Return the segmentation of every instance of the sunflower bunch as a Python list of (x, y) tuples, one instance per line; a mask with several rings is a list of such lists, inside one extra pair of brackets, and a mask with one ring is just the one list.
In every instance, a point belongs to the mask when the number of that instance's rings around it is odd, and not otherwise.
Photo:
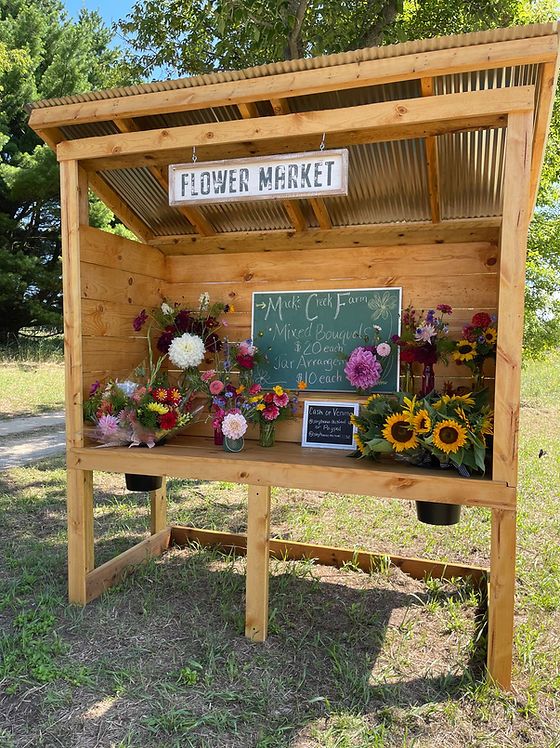
[(462, 475), (469, 475), (472, 470), (484, 473), (487, 444), (487, 437), (493, 433), (493, 414), (487, 403), (487, 393), (482, 391), (474, 394), (431, 396), (419, 399), (408, 397), (402, 393), (391, 396), (371, 396), (361, 409), (360, 415), (351, 417), (352, 422), (356, 429), (357, 456), (376, 458), (383, 454), (389, 454), (417, 465), (428, 466), (436, 464), (454, 466)]

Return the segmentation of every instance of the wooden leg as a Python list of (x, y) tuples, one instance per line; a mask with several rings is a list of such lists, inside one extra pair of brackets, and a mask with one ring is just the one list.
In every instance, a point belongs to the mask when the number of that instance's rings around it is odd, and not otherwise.
[(93, 516), (93, 486), (92, 471), (87, 471), (75, 469), (68, 469), (67, 495), (68, 535), (68, 586), (69, 602), (85, 606), (87, 601), (86, 586), (86, 574), (93, 569), (94, 559)]
[(247, 565), (246, 580), (246, 618), (245, 635), (255, 641), (265, 641), (267, 636), (268, 618), (269, 561), (270, 487), (249, 486), (248, 491)]
[(489, 609), (487, 665), (489, 676), (499, 685), (508, 691), (511, 686), (513, 640), (516, 536), (516, 511), (512, 510), (492, 509), (490, 582), (488, 603)]
[(166, 478), (163, 476), (162, 486), (160, 489), (150, 492), (151, 522), (151, 534), (154, 535), (167, 527), (167, 509), (166, 486)]

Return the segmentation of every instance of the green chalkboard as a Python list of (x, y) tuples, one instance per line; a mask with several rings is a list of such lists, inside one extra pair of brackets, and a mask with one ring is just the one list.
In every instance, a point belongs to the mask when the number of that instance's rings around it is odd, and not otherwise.
[[(358, 345), (367, 345), (363, 338), (373, 339), (374, 325), (381, 326), (380, 339), (385, 341), (400, 331), (401, 288), (343, 289), (323, 291), (286, 291), (254, 292), (252, 304), (252, 335), (254, 342), (267, 359), (256, 370), (256, 380), (266, 388), (278, 384), (293, 390), (300, 379), (307, 383), (309, 391), (346, 392), (354, 391), (344, 375), (345, 357)], [(397, 351), (384, 359), (382, 380), (371, 392), (392, 392), (398, 390), (399, 366)]]

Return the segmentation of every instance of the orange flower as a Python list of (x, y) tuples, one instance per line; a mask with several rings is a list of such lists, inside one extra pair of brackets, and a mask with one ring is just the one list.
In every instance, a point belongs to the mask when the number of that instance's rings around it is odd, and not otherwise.
[(305, 390), (307, 387), (308, 386), (306, 382), (302, 380), (300, 380), (297, 382), (297, 386), (298, 390)]

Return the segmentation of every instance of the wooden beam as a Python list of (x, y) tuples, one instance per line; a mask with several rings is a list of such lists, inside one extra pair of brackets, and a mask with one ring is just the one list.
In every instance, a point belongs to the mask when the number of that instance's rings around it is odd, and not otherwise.
[(248, 485), (248, 494), (247, 557), (246, 576), (246, 602), (245, 635), (252, 640), (261, 642), (266, 640), (268, 628), (269, 582), (269, 547), (271, 492), (270, 487)]
[(51, 127), (112, 120), (122, 118), (162, 114), (265, 100), (278, 99), (385, 84), (397, 81), (456, 74), (462, 72), (542, 63), (555, 61), (558, 53), (558, 37), (552, 32), (542, 37), (475, 45), (330, 66), (319, 70), (314, 69), (266, 76), (245, 80), (191, 87), (34, 109), (30, 116), (30, 126), (35, 130)]
[(420, 222), (412, 224), (374, 224), (361, 226), (337, 227), (330, 230), (312, 229), (302, 233), (284, 230), (272, 231), (233, 232), (210, 238), (197, 238), (190, 235), (158, 237), (149, 242), (167, 255), (194, 254), (231, 253), (253, 251), (277, 251), (380, 246), (412, 245), (426, 243), (438, 244), (477, 241), (498, 242), (501, 217), (478, 219), (456, 219), (444, 221), (436, 225), (429, 222)]
[[(154, 233), (149, 228), (121, 199), (119, 195), (98, 175), (86, 173), (83, 179), (87, 179), (89, 188), (106, 204), (123, 224), (141, 240), (145, 241), (154, 237)], [(60, 129), (56, 128), (44, 129), (36, 132), (56, 154), (58, 144), (64, 141), (65, 137)]]
[[(332, 222), (325, 204), (323, 198), (310, 198), (309, 201), (311, 207), (318, 221), (320, 228), (327, 229), (332, 228)], [(280, 99), (270, 101), (273, 111), (276, 116), (292, 114), (288, 99)]]
[[(293, 227), (298, 231), (304, 231), (307, 227), (307, 222), (299, 204), (295, 201), (285, 200), (281, 200), (281, 203)], [(239, 104), (238, 107), (243, 119), (259, 118), (259, 113), (257, 107), (254, 103), (248, 103), (246, 104)]]
[[(368, 573), (380, 567), (384, 562), (388, 562), (414, 578), (423, 580), (427, 577), (450, 579), (461, 577), (470, 577), (475, 585), (485, 582), (489, 569), (481, 567), (412, 557), (405, 557), (375, 552), (370, 552), (353, 549), (310, 544), (269, 538), (269, 552), (273, 558), (294, 560), (311, 559), (322, 565), (341, 567), (351, 563)], [(247, 535), (236, 534), (182, 526), (171, 526), (171, 542), (180, 545), (195, 543), (205, 546), (217, 547), (227, 552), (232, 550), (243, 555), (247, 547)]]
[(150, 531), (152, 535), (158, 534), (167, 527), (167, 503), (166, 478), (162, 476), (162, 487), (154, 491), (150, 492)]
[(95, 193), (125, 226), (131, 231), (143, 242), (148, 242), (155, 237), (154, 233), (145, 223), (120, 197), (116, 192), (105, 180), (100, 174), (88, 173), (89, 183), (91, 188)]
[(532, 150), (532, 160), (530, 190), (529, 209), (530, 215), (533, 211), (537, 200), (540, 178), (545, 156), (545, 148), (549, 132), (553, 109), (553, 101), (558, 80), (560, 57), (554, 62), (549, 62), (543, 65), (541, 71), (541, 84), (538, 105), (535, 116), (534, 131)]
[[(174, 206), (197, 230), (203, 236), (212, 236), (216, 234), (216, 231), (210, 222), (198, 208), (187, 206)], [(147, 166), (148, 170), (164, 190), (167, 197), (169, 193), (169, 185), (167, 173), (161, 170), (156, 166)], [(115, 119), (114, 123), (122, 133), (138, 132), (142, 130), (133, 119)]]
[(498, 481), (485, 478), (462, 478), (453, 474), (444, 477), (439, 471), (431, 471), (397, 463), (373, 465), (360, 460), (349, 460), (346, 454), (321, 454), (327, 450), (302, 450), (299, 443), (279, 442), (274, 450), (265, 450), (249, 439), (243, 451), (233, 456), (216, 450), (210, 439), (196, 436), (182, 436), (169, 444), (151, 451), (149, 461), (137, 450), (118, 447), (102, 450), (91, 447), (75, 449), (68, 457), (68, 466), (76, 468), (155, 475), (167, 474), (179, 478), (196, 478), (200, 480), (221, 480), (258, 486), (273, 486), (399, 498), (403, 500), (421, 500), (508, 509), (514, 507), (515, 490)]
[[(428, 186), (432, 223), (438, 223), (441, 221), (441, 215), (439, 181), (439, 171), (437, 141), (433, 136), (425, 139), (425, 143), (427, 167)], [(422, 96), (434, 96), (433, 78), (421, 78), (421, 88)]]
[(171, 528), (165, 528), (159, 532), (154, 534), (112, 559), (87, 574), (86, 585), (86, 601), (89, 602), (97, 597), (121, 579), (129, 567), (140, 563), (150, 558), (160, 556), (169, 546)]
[(512, 486), (517, 486), (518, 441), (524, 306), (525, 271), (529, 208), (530, 171), (533, 121), (531, 112), (510, 115), (507, 132), (503, 184), (503, 222), (501, 226), (498, 298), (498, 331), (496, 357), (496, 380), (499, 384), (495, 393), (494, 414), (493, 477)]
[(515, 586), (516, 524), (516, 511), (492, 510), (490, 576), (488, 606), (488, 628), (487, 667), (490, 678), (504, 689), (509, 690), (511, 686), (514, 616)]
[(60, 161), (78, 159), (94, 169), (120, 168), (124, 165), (139, 165), (155, 161), (158, 156), (172, 160), (193, 146), (207, 150), (210, 158), (241, 153), (287, 152), (296, 147), (304, 150), (316, 143), (323, 133), (327, 133), (331, 146), (424, 137), (450, 131), (487, 127), (506, 126), (506, 113), (530, 111), (534, 105), (534, 87), (527, 86), (507, 89), (478, 91), (371, 104), (347, 108), (317, 111), (264, 118), (223, 122), (79, 139), (60, 143), (56, 151)]
[[(64, 325), (65, 393), (66, 436), (67, 451), (84, 445), (83, 417), (82, 376), (83, 367), (80, 256), (80, 225), (88, 223), (88, 206), (87, 177), (76, 162), (70, 161), (61, 165), (60, 171)], [(68, 594), (71, 603), (86, 604), (86, 576), (94, 562), (93, 539), (93, 486), (91, 470), (69, 469), (67, 475), (68, 574)]]

